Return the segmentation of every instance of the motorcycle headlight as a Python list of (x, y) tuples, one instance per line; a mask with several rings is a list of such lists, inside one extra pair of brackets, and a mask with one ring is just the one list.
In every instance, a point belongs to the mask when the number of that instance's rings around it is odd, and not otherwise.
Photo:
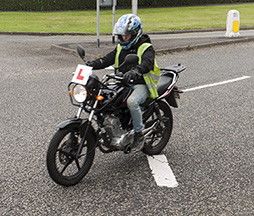
[(76, 101), (80, 103), (84, 102), (86, 100), (87, 96), (87, 91), (85, 87), (81, 85), (76, 85), (73, 89), (73, 96)]

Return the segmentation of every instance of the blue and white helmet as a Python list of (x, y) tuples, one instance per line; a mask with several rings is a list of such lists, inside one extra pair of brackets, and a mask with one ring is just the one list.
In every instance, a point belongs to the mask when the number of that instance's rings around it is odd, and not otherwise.
[[(122, 47), (123, 49), (128, 50), (132, 45), (136, 44), (139, 39), (142, 35), (142, 24), (141, 19), (137, 16), (133, 14), (127, 14), (120, 17), (114, 27), (114, 34), (118, 35), (118, 42)], [(126, 34), (130, 34), (132, 35), (130, 39), (131, 40), (125, 41), (123, 40), (122, 35), (128, 35)]]

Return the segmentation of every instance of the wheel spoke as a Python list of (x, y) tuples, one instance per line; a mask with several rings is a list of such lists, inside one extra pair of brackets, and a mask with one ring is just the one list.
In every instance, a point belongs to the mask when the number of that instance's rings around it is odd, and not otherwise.
[(69, 159), (68, 162), (63, 168), (60, 173), (63, 174), (63, 173), (66, 169), (72, 162), (73, 161)]
[(79, 171), (81, 169), (79, 163), (78, 159), (75, 159), (75, 162), (78, 169)]

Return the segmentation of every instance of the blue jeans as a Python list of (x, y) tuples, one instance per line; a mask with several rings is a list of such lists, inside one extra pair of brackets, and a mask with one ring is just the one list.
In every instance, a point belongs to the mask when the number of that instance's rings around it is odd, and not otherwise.
[(127, 100), (127, 107), (129, 108), (130, 112), (133, 122), (133, 127), (135, 132), (141, 132), (144, 128), (142, 113), (141, 109), (139, 105), (145, 102), (146, 99), (149, 95), (149, 91), (146, 85), (144, 84), (135, 84), (137, 85), (133, 85), (130, 87), (134, 90), (133, 91)]

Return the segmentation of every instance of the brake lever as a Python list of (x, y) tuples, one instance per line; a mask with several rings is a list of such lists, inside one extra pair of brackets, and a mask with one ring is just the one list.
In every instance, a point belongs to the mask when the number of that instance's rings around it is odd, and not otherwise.
[(119, 80), (123, 80), (123, 77), (115, 75), (116, 74), (106, 74), (106, 76), (111, 78)]
[(144, 75), (140, 73), (141, 72), (135, 72), (141, 77)]
[(120, 81), (123, 80), (123, 77), (115, 76), (115, 79), (120, 80)]

